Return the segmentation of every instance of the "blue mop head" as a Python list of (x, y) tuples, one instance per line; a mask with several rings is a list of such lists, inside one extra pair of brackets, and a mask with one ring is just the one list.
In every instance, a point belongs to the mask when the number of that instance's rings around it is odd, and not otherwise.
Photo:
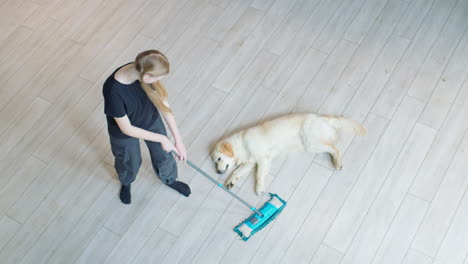
[(258, 210), (261, 212), (262, 216), (261, 216), (256, 212), (237, 226), (233, 230), (238, 233), (243, 240), (246, 241), (254, 234), (259, 231), (263, 228), (275, 218), (283, 209), (286, 206), (286, 202), (277, 195), (270, 193), (271, 198)]

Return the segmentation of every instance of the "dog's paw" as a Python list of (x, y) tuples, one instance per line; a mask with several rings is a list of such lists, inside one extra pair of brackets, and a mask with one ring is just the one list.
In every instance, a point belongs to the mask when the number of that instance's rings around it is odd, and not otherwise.
[(261, 195), (264, 194), (265, 191), (263, 185), (257, 185), (256, 188), (256, 193), (257, 195)]
[(228, 189), (232, 189), (236, 183), (236, 180), (234, 179), (229, 179), (226, 184), (226, 188)]
[(340, 162), (335, 161), (337, 160), (333, 160), (333, 164), (336, 170), (342, 170), (342, 163)]

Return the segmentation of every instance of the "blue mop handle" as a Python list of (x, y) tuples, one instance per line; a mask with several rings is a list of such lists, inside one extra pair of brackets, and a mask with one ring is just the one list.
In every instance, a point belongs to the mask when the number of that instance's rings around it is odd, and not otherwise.
[[(254, 207), (242, 199), (234, 193), (232, 192), (228, 189), (223, 186), (223, 184), (217, 181), (200, 168), (191, 162), (192, 161), (187, 160), (186, 162), (193, 168), (206, 177), (211, 181), (234, 197), (234, 198), (238, 200), (248, 207), (248, 208), (262, 216), (263, 214)], [(177, 153), (173, 150), (172, 149), (171, 153), (177, 156)]]

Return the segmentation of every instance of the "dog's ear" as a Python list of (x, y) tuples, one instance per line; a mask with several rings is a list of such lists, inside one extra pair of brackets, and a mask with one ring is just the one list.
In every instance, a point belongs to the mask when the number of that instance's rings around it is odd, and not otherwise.
[(234, 153), (233, 151), (232, 144), (224, 141), (224, 142), (221, 143), (220, 148), (220, 152), (227, 156), (231, 158), (234, 157)]

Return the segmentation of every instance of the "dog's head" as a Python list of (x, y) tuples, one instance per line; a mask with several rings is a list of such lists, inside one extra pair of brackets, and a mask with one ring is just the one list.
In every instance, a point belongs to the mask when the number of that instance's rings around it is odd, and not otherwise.
[(228, 169), (233, 167), (235, 164), (235, 155), (234, 153), (232, 144), (226, 141), (222, 141), (218, 143), (217, 143), (211, 154), (212, 159), (215, 164), (217, 173), (221, 174), (225, 173)]

